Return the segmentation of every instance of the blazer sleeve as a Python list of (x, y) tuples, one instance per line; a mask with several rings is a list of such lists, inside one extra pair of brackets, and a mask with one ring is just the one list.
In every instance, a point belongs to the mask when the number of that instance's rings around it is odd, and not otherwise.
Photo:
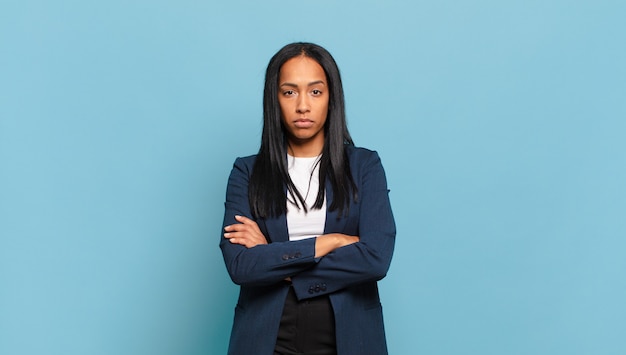
[[(385, 276), (389, 268), (394, 248), (396, 231), (395, 224), (391, 208), (385, 173), (378, 154), (371, 151), (367, 151), (363, 164), (354, 164), (358, 167), (356, 173), (353, 169), (353, 176), (358, 176), (359, 202), (350, 206), (358, 209), (358, 228), (359, 242), (337, 249), (323, 257), (312, 267), (307, 269), (292, 277), (292, 282), (298, 299), (305, 299), (337, 291), (350, 286), (362, 283), (380, 280)], [(342, 233), (346, 231), (326, 231)]]
[[(248, 185), (252, 162), (252, 159), (244, 158), (238, 158), (235, 162), (228, 181), (225, 206), (225, 212), (220, 241), (220, 245), (227, 270), (233, 282), (239, 285), (254, 285), (258, 286), (271, 284), (279, 282), (312, 266), (316, 263), (315, 257), (315, 238), (291, 242), (275, 242), (250, 248), (237, 244), (233, 244), (223, 236), (223, 228), (228, 225), (238, 223), (235, 219), (235, 215), (240, 215), (253, 219), (250, 208), (248, 196)], [(265, 234), (265, 238), (271, 237)]]

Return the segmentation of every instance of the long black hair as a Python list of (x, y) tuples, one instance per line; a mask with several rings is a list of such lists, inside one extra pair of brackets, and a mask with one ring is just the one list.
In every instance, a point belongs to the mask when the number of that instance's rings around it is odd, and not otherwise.
[(302, 196), (297, 190), (289, 176), (287, 162), (287, 138), (281, 117), (281, 111), (278, 99), (279, 76), (282, 65), (291, 58), (304, 56), (314, 60), (323, 68), (328, 82), (329, 92), (329, 105), (324, 131), (324, 145), (319, 163), (319, 189), (313, 209), (322, 209), (325, 196), (325, 182), (329, 179), (333, 192), (333, 198), (329, 207), (330, 211), (338, 210), (340, 216), (348, 211), (351, 198), (357, 199), (357, 190), (350, 169), (345, 148), (346, 145), (354, 145), (346, 124), (344, 97), (341, 79), (338, 66), (328, 51), (316, 44), (299, 42), (286, 45), (271, 58), (266, 71), (263, 104), (263, 129), (260, 149), (255, 162), (249, 184), (248, 194), (252, 212), (255, 217), (275, 217), (286, 212), (287, 191), (297, 198), (306, 212), (307, 208)]

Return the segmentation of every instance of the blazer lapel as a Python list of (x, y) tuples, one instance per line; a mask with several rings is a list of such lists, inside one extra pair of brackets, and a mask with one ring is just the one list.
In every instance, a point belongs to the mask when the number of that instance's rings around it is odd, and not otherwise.
[(338, 212), (337, 210), (330, 212), (329, 207), (334, 198), (332, 186), (327, 179), (325, 186), (326, 196), (326, 218), (324, 230), (324, 234), (335, 233), (342, 233), (346, 222), (346, 218), (339, 218)]
[(284, 214), (274, 218), (265, 219), (265, 226), (266, 224), (268, 242), (281, 242), (289, 240), (287, 225), (286, 215)]

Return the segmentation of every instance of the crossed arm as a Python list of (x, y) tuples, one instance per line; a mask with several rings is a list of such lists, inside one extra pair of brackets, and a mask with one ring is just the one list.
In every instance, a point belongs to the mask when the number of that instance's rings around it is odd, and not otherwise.
[[(235, 218), (238, 223), (229, 225), (224, 228), (225, 232), (224, 237), (228, 239), (230, 243), (243, 245), (247, 248), (251, 248), (263, 244), (268, 244), (267, 240), (254, 220), (243, 216), (236, 215)], [(338, 233), (331, 233), (316, 237), (315, 244), (315, 258), (319, 258), (324, 256), (338, 248), (355, 243), (359, 241), (359, 237)]]
[[(389, 202), (385, 176), (377, 154), (367, 151), (361, 158), (363, 162), (353, 171), (359, 187), (359, 203), (352, 205), (354, 211), (348, 221), (351, 227), (344, 230), (355, 234), (332, 233), (293, 242), (267, 241), (273, 236), (265, 236), (255, 221), (249, 217), (250, 213), (247, 196), (247, 188), (250, 165), (241, 160), (236, 162), (229, 180), (224, 223), (224, 234), (220, 243), (228, 271), (234, 282), (241, 285), (268, 285), (290, 278), (299, 298), (311, 297), (325, 293), (330, 293), (357, 284), (381, 279), (387, 272), (393, 252), (395, 237), (395, 226)], [(310, 285), (325, 284), (324, 292), (309, 294)]]

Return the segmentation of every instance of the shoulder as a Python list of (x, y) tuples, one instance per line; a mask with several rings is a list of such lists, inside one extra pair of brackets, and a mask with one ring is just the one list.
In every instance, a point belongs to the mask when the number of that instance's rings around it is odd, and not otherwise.
[(236, 181), (243, 180), (247, 181), (251, 175), (256, 157), (256, 155), (250, 155), (252, 156), (240, 157), (236, 158), (233, 164), (230, 174), (229, 180)]
[(251, 171), (253, 167), (256, 160), (257, 155), (251, 155), (249, 156), (241, 157), (237, 157), (234, 163), (234, 168), (236, 168), (247, 171)]
[(345, 149), (347, 154), (348, 159), (351, 165), (361, 165), (380, 161), (379, 155), (376, 151), (361, 147), (357, 147), (352, 145), (346, 145)]
[(356, 181), (373, 181), (381, 186), (386, 186), (386, 178), (384, 169), (379, 155), (377, 151), (359, 147), (347, 146), (346, 151), (352, 175)]

